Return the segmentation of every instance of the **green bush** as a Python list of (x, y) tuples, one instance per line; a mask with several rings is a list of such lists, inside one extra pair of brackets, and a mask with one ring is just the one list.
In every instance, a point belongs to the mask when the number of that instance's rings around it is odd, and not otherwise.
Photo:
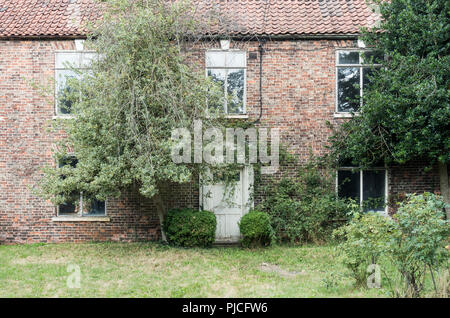
[(431, 193), (425, 193), (420, 195), (413, 194), (407, 196), (407, 200), (401, 203), (397, 212), (393, 217), (395, 221), (395, 231), (389, 246), (391, 260), (400, 276), (401, 280), (401, 284), (395, 292), (396, 296), (407, 296), (418, 297), (423, 292), (425, 275), (428, 270), (433, 274), (433, 283), (435, 284), (434, 278), (439, 275), (443, 265), (448, 267), (449, 253), (444, 247), (448, 241), (450, 233), (450, 225), (449, 220), (445, 220), (444, 208), (445, 204), (440, 197)]
[(378, 262), (380, 258), (384, 258), (385, 262), (392, 265), (393, 271), (382, 270), (391, 292), (396, 297), (420, 297), (424, 289), (425, 276), (429, 271), (433, 284), (435, 294), (439, 294), (439, 282), (446, 281), (444, 277), (449, 259), (449, 252), (445, 247), (450, 235), (450, 222), (444, 219), (443, 209), (445, 205), (441, 198), (431, 193), (425, 193), (420, 195), (412, 194), (407, 196), (405, 201), (400, 203), (398, 210), (392, 219), (375, 213), (370, 213), (363, 215), (356, 214), (350, 223), (334, 232), (336, 236), (342, 237), (346, 240), (337, 247), (342, 253), (343, 262), (351, 271), (359, 286), (363, 286), (367, 278), (366, 272), (368, 265)]
[(257, 246), (266, 246), (271, 245), (274, 235), (273, 230), (270, 223), (270, 218), (268, 214), (264, 212), (256, 211), (250, 211), (241, 218), (239, 225), (240, 231), (243, 237), (241, 243), (244, 247)]
[(386, 253), (388, 249), (388, 242), (395, 226), (390, 219), (380, 214), (373, 212), (365, 214), (356, 214), (349, 224), (338, 229), (333, 233), (336, 238), (343, 239), (343, 241), (337, 248), (341, 255), (341, 259), (345, 266), (350, 269), (352, 275), (355, 280), (358, 287), (365, 287), (369, 273), (367, 271), (369, 265), (377, 263), (380, 257)]
[(191, 209), (176, 209), (168, 212), (165, 220), (163, 226), (169, 244), (182, 247), (192, 247), (196, 246), (201, 247), (209, 247), (215, 240), (215, 234), (217, 222), (214, 213), (209, 211), (199, 211)]
[(271, 223), (276, 235), (277, 241), (294, 243), (309, 242), (321, 243), (330, 239), (332, 231), (346, 222), (349, 209), (348, 202), (337, 198), (335, 190), (335, 180), (332, 174), (328, 174), (315, 166), (306, 166), (299, 169), (297, 174), (293, 176), (285, 176), (278, 181), (274, 180), (263, 188), (263, 200), (257, 209), (267, 212), (271, 218)]

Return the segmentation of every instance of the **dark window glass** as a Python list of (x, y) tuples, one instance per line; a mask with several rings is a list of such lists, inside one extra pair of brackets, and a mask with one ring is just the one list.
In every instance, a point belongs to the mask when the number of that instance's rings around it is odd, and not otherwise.
[(359, 64), (359, 59), (360, 53), (357, 51), (351, 51), (347, 52), (339, 52), (338, 59), (339, 59), (338, 62), (340, 64)]
[(90, 211), (85, 212), (86, 215), (105, 215), (105, 203), (104, 201), (100, 201), (96, 199), (93, 199), (92, 202), (91, 206), (89, 210)]
[(59, 207), (59, 214), (61, 215), (70, 214), (74, 214), (78, 212), (77, 209), (77, 207), (74, 202), (75, 202), (80, 199), (79, 193), (77, 192), (73, 192), (66, 196), (67, 203), (60, 204)]
[[(68, 203), (60, 204), (59, 207), (59, 214), (61, 215), (68, 214), (72, 214), (76, 213), (76, 207), (74, 203), (71, 203), (79, 199), (79, 194), (74, 192), (70, 194), (70, 199)], [(58, 164), (60, 168), (68, 165), (72, 167), (76, 167), (78, 160), (73, 156), (69, 156), (67, 157), (61, 158)], [(63, 174), (61, 177), (63, 180), (65, 177)]]
[(229, 70), (227, 77), (227, 90), (228, 102), (227, 107), (228, 113), (243, 113), (244, 111), (243, 107), (244, 89), (244, 72), (243, 68), (238, 70)]
[(76, 166), (78, 162), (77, 158), (73, 156), (69, 156), (67, 157), (61, 158), (58, 165), (60, 168), (64, 166), (69, 165), (72, 167), (76, 167)]
[(63, 87), (62, 87), (58, 93), (59, 101), (59, 112), (62, 114), (71, 114), (72, 102), (70, 99), (70, 95), (72, 91), (71, 87), (67, 85)]
[[(68, 203), (60, 204), (59, 207), (59, 215), (68, 215), (77, 213), (77, 206), (73, 202), (80, 200), (80, 192), (72, 192), (69, 197), (67, 201), (69, 201)], [(83, 213), (86, 215), (105, 215), (105, 201), (99, 201), (93, 198), (91, 205), (89, 209), (84, 208), (84, 211), (88, 211)], [(61, 158), (58, 165), (60, 167), (66, 166), (68, 165), (72, 167), (76, 167), (78, 161), (75, 156), (66, 156), (68, 157)], [(64, 179), (65, 177), (63, 174), (62, 178)]]
[(340, 157), (338, 163), (339, 161), (339, 166), (342, 167), (354, 167), (356, 166), (353, 162), (351, 158), (348, 158)]
[(376, 51), (367, 51), (362, 54), (363, 62), (365, 64), (380, 64), (382, 63), (384, 59), (384, 55), (382, 52)]
[(385, 186), (385, 170), (368, 170), (363, 172), (363, 207), (366, 212), (371, 210), (378, 211), (384, 210)]
[(72, 203), (68, 203), (64, 204), (60, 204), (59, 207), (59, 214), (61, 215), (70, 214), (74, 214), (76, 211), (75, 205)]
[(340, 170), (338, 173), (338, 196), (341, 198), (350, 198), (354, 199), (359, 202), (360, 194), (360, 172), (356, 170), (356, 172), (344, 170)]
[(360, 83), (360, 68), (354, 67), (349, 67), (347, 68), (338, 68), (338, 112), (344, 112), (357, 111), (359, 107), (360, 103), (359, 99), (360, 93), (359, 85)]
[(374, 69), (373, 68), (369, 68), (365, 67), (364, 69), (363, 67), (363, 93), (365, 88), (366, 89), (369, 84), (370, 86), (371, 80), (371, 79), (374, 73)]

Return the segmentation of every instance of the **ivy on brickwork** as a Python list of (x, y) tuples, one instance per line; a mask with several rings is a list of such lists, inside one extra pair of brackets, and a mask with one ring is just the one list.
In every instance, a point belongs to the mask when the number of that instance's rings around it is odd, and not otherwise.
[(261, 200), (257, 206), (258, 210), (266, 212), (270, 217), (271, 224), (274, 230), (276, 241), (297, 244), (307, 242), (322, 243), (330, 240), (333, 230), (346, 223), (354, 211), (360, 211), (360, 207), (351, 200), (337, 198), (335, 187), (336, 175), (331, 162), (327, 161), (320, 157), (314, 157), (310, 148), (310, 156), (307, 162), (300, 165), (297, 158), (288, 151), (284, 144), (280, 148), (280, 172), (274, 176), (266, 176), (255, 172), (255, 180), (263, 180), (263, 182), (255, 182), (255, 195)]

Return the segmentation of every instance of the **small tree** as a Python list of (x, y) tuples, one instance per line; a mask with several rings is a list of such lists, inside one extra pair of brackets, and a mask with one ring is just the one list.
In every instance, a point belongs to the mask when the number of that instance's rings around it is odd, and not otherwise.
[[(94, 29), (85, 45), (98, 53), (98, 59), (93, 60), (89, 72), (79, 73), (81, 80), (73, 80), (70, 86), (74, 88), (64, 98), (71, 101), (72, 119), (57, 122), (57, 128), (65, 131), (67, 137), (60, 142), (55, 156), (58, 161), (70, 152), (76, 155), (78, 162), (75, 167), (44, 167), (45, 177), (40, 187), (41, 195), (57, 204), (74, 200), (73, 193), (83, 193), (83, 198), (104, 200), (111, 197), (118, 197), (125, 190), (134, 185), (144, 197), (153, 198), (162, 225), (166, 211), (162, 194), (171, 183), (187, 183), (204, 167), (197, 165), (174, 163), (171, 158), (171, 133), (174, 128), (191, 127), (194, 119), (202, 117), (204, 128), (218, 123), (215, 116), (204, 117), (208, 101), (212, 103), (221, 96), (216, 86), (186, 62), (188, 53), (184, 48), (187, 42), (202, 34), (205, 25), (195, 19), (194, 7), (185, 2), (172, 3), (160, 0), (137, 1), (127, 0), (112, 0), (107, 2), (103, 19)], [(163, 230), (162, 239), (166, 240)]]
[(403, 295), (419, 297), (424, 287), (424, 281), (427, 268), (429, 269), (432, 277), (434, 288), (436, 289), (435, 275), (437, 275), (442, 267), (448, 266), (449, 253), (445, 250), (445, 245), (449, 238), (450, 232), (450, 222), (444, 219), (443, 212), (445, 205), (441, 198), (431, 193), (425, 193), (422, 195), (409, 195), (406, 201), (400, 204), (398, 211), (394, 216), (395, 221), (395, 229), (392, 233), (392, 238), (389, 245), (390, 256), (395, 266), (401, 275), (403, 286)]
[(449, 22), (450, 2), (438, 0), (399, 0), (385, 1), (373, 0), (379, 6), (382, 19), (380, 26), (363, 30), (363, 39), (367, 45), (384, 53), (386, 59), (376, 63), (382, 63), (383, 67), (377, 69), (371, 78), (371, 85), (364, 89), (363, 104), (358, 115), (341, 126), (331, 139), (334, 152), (337, 156), (355, 159), (353, 163), (368, 167), (383, 158), (387, 163), (402, 164), (413, 159), (424, 158), (429, 160), (430, 165), (440, 163), (443, 195), (449, 201), (448, 184), (446, 165), (450, 160), (450, 58), (449, 54), (450, 44), (450, 26)]
[(369, 274), (367, 270), (369, 265), (378, 263), (380, 257), (384, 255), (388, 250), (388, 242), (394, 227), (393, 222), (389, 219), (378, 213), (371, 212), (363, 215), (356, 213), (352, 220), (346, 225), (334, 231), (335, 237), (345, 240), (336, 248), (341, 254), (342, 260), (346, 267), (351, 270), (352, 275), (356, 282), (356, 286), (365, 288)]

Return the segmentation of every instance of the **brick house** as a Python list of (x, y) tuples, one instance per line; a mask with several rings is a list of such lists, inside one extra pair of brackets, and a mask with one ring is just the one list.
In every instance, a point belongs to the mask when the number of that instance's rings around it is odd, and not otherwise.
[[(55, 77), (55, 94), (65, 87), (65, 76), (70, 75), (63, 62), (88, 60), (90, 52), (84, 52), (82, 42), (86, 33), (79, 25), (87, 19), (94, 20), (100, 18), (100, 14), (90, 0), (0, 0), (0, 243), (111, 241), (157, 240), (160, 236), (159, 220), (151, 202), (131, 189), (120, 198), (94, 203), (91, 209), (77, 210), (69, 204), (56, 207), (34, 195), (32, 189), (42, 177), (41, 166), (54, 163), (52, 156), (54, 142), (60, 137), (49, 133), (47, 129), (55, 117), (68, 115), (64, 108), (44, 98), (30, 84), (30, 80), (45, 84)], [(228, 81), (234, 79), (235, 104), (228, 108), (228, 113), (239, 120), (255, 120), (260, 116), (260, 127), (280, 127), (282, 140), (303, 164), (308, 160), (310, 148), (317, 155), (324, 154), (326, 142), (331, 133), (326, 121), (337, 123), (348, 118), (352, 106), (344, 98), (357, 93), (344, 89), (346, 84), (364, 83), (367, 70), (359, 53), (362, 48), (358, 38), (359, 27), (374, 25), (378, 16), (361, 0), (277, 0), (259, 1), (241, 0), (237, 1), (209, 1), (205, 6), (216, 5), (230, 16), (239, 29), (230, 41), (223, 41), (211, 48), (198, 48), (197, 61), (207, 74), (223, 81), (226, 93)], [(342, 195), (382, 197), (386, 200), (389, 195), (406, 192), (441, 191), (438, 166), (425, 173), (423, 167), (428, 163), (417, 161), (405, 165), (353, 173), (345, 166), (339, 171), (337, 181), (347, 177), (351, 180), (342, 190)], [(188, 184), (175, 187), (176, 197), (167, 198), (169, 207), (207, 207), (214, 203), (202, 198), (203, 189)], [(236, 239), (237, 221), (245, 210), (232, 211), (225, 209), (217, 210), (220, 238), (226, 240)], [(245, 186), (252, 183), (252, 174), (248, 171), (242, 171), (240, 177), (242, 192), (238, 200), (248, 197)]]

